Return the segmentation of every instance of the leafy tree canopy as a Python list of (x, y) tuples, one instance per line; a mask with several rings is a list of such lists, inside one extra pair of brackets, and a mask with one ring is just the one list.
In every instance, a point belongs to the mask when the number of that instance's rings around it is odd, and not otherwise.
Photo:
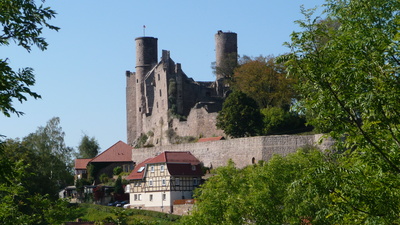
[(254, 58), (245, 56), (240, 59), (241, 65), (234, 70), (232, 86), (255, 100), (261, 108), (272, 107), (286, 107), (290, 106), (292, 100), (295, 96), (293, 88), (294, 80), (293, 78), (286, 78), (286, 74), (284, 66), (282, 64), (276, 63), (275, 57), (271, 56), (265, 57), (261, 56)]
[(332, 207), (326, 208), (320, 216), (341, 218), (349, 224), (359, 223), (386, 224), (398, 223), (399, 199), (400, 191), (398, 182), (400, 177), (400, 159), (399, 155), (400, 143), (400, 122), (399, 118), (400, 106), (399, 58), (400, 2), (396, 0), (378, 0), (374, 1), (358, 0), (335, 1), (327, 0), (325, 6), (327, 21), (335, 21), (334, 26), (313, 17), (313, 10), (304, 10), (305, 20), (297, 21), (303, 30), (292, 34), (291, 42), (286, 44), (291, 50), (291, 54), (281, 57), (286, 63), (290, 76), (298, 77), (301, 106), (311, 115), (309, 122), (320, 129), (330, 131), (329, 135), (336, 140), (338, 150), (346, 152), (341, 167), (327, 168), (306, 181), (313, 180), (312, 187), (307, 186), (302, 188), (309, 188), (302, 201), (305, 206), (304, 198), (310, 199), (328, 186), (334, 186), (329, 197)]
[(23, 160), (29, 167), (25, 168), (25, 173), (32, 175), (26, 177), (23, 182), (25, 184), (29, 187), (28, 189), (31, 194), (49, 195), (53, 199), (58, 197), (58, 192), (64, 187), (73, 183), (72, 166), (72, 162), (71, 157), (73, 152), (72, 148), (65, 146), (64, 139), (64, 133), (59, 125), (60, 119), (56, 117), (49, 121), (45, 127), (39, 127), (37, 131), (30, 134), (21, 141), (17, 139), (13, 140), (10, 139), (5, 142), (3, 148), (4, 155), (13, 161)]
[[(0, 0), (0, 6), (1, 10), (0, 21), (2, 28), (0, 32), (0, 46), (4, 45), (8, 45), (13, 41), (18, 45), (29, 51), (34, 44), (41, 50), (45, 50), (48, 44), (41, 35), (44, 27), (53, 30), (58, 30), (59, 28), (49, 24), (48, 21), (54, 17), (56, 13), (50, 7), (46, 7), (42, 4), (36, 6), (36, 1), (30, 0)], [(8, 65), (8, 58), (4, 59), (0, 59), (0, 111), (6, 116), (10, 116), (12, 112), (19, 116), (24, 113), (15, 109), (12, 103), (14, 99), (22, 102), (27, 100), (27, 95), (36, 98), (40, 98), (40, 95), (30, 90), (30, 86), (34, 85), (35, 81), (32, 67), (28, 67), (15, 71)]]
[(232, 161), (228, 162), (227, 166), (218, 168), (214, 171), (215, 175), (207, 180), (200, 188), (195, 190), (196, 205), (190, 216), (184, 216), (181, 220), (183, 224), (285, 224), (292, 219), (293, 224), (300, 224), (303, 216), (311, 214), (305, 214), (301, 216), (292, 212), (288, 213), (284, 210), (292, 203), (286, 200), (291, 183), (311, 172), (325, 163), (326, 158), (323, 153), (312, 148), (307, 148), (286, 157), (275, 155), (268, 163), (261, 161), (257, 164), (240, 169), (236, 168)]
[(94, 137), (90, 138), (89, 137), (89, 136), (85, 134), (82, 138), (78, 147), (79, 153), (78, 157), (81, 158), (92, 158), (96, 156), (97, 155), (100, 148), (98, 143), (96, 139)]
[(224, 103), (222, 110), (218, 113), (217, 120), (217, 127), (223, 130), (226, 134), (236, 138), (237, 137), (254, 136), (259, 134), (262, 128), (262, 116), (259, 110), (257, 103), (251, 98), (242, 92), (238, 91), (233, 91), (227, 98)]

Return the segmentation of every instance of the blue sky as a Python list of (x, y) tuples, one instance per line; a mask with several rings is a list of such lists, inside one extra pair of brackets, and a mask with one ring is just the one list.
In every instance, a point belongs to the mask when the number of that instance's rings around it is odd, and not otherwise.
[(14, 69), (25, 67), (33, 67), (36, 75), (36, 84), (32, 89), (41, 95), (43, 99), (35, 100), (31, 98), (22, 104), (15, 102), (14, 106), (26, 114), (20, 117), (13, 115), (9, 118), (0, 115), (0, 133), (10, 138), (21, 138), (35, 131), (53, 117), (60, 117), (67, 146), (76, 148), (84, 133), (97, 139), (103, 152), (119, 140), (126, 142), (125, 70), (135, 71), (135, 37), (143, 36), (143, 25), (146, 25), (146, 36), (158, 37), (159, 57), (162, 49), (171, 50), (171, 59), (180, 64), (187, 75), (198, 81), (211, 81), (215, 79), (210, 66), (215, 59), (214, 34), (219, 30), (236, 32), (238, 36), (238, 50), (240, 55), (258, 56), (263, 55), (280, 55), (289, 50), (281, 44), (290, 40), (290, 33), (300, 30), (294, 21), (303, 18), (300, 12), (301, 4), (308, 8), (323, 4), (324, 0), (250, 0), (246, 1), (218, 0), (193, 1), (189, 0), (157, 0), (138, 1), (134, 0), (102, 1), (87, 0), (83, 1), (73, 0), (56, 1), (48, 0), (44, 5), (51, 6), (58, 14), (50, 23), (61, 28), (59, 32), (45, 30), (43, 35), (49, 43), (48, 50), (43, 52), (34, 47), (31, 53), (15, 45), (1, 46), (0, 58), (7, 58)]

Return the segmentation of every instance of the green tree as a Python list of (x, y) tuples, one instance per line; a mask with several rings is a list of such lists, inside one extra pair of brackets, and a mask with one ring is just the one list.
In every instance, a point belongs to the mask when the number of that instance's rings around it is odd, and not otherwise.
[(118, 166), (113, 169), (113, 174), (116, 175), (120, 175), (118, 174), (122, 173), (123, 169), (122, 171), (122, 167)]
[(289, 107), (295, 95), (293, 87), (295, 78), (286, 78), (286, 74), (284, 66), (276, 62), (275, 57), (271, 56), (264, 57), (260, 56), (254, 59), (247, 57), (242, 59), (243, 64), (236, 68), (234, 71), (232, 86), (241, 91), (258, 102), (259, 108), (274, 107)]
[(300, 224), (302, 219), (306, 214), (301, 216), (286, 214), (286, 208), (293, 203), (286, 199), (292, 183), (306, 176), (310, 173), (323, 166), (329, 161), (325, 154), (314, 148), (304, 148), (296, 153), (290, 154), (286, 157), (276, 155), (268, 162), (261, 161), (257, 164), (240, 169), (236, 168), (232, 161), (228, 162), (228, 166), (217, 168), (215, 171), (216, 175), (208, 179), (200, 188), (195, 191), (196, 204), (191, 214), (182, 218), (182, 224), (288, 224), (287, 221), (291, 221), (295, 224)]
[(13, 161), (9, 159), (3, 150), (3, 144), (0, 142), (0, 224), (60, 224), (63, 222), (76, 218), (77, 212), (74, 208), (68, 207), (68, 203), (62, 200), (52, 201), (45, 195), (31, 194), (29, 184), (25, 181), (30, 177), (35, 175), (30, 173), (29, 166), (22, 160)]
[[(5, 45), (9, 45), (11, 41), (31, 52), (31, 48), (34, 44), (41, 50), (45, 50), (48, 44), (41, 35), (44, 27), (53, 30), (58, 30), (59, 28), (49, 24), (47, 21), (54, 17), (56, 13), (49, 7), (45, 7), (42, 3), (38, 6), (35, 1), (29, 0), (0, 0), (0, 6), (1, 10), (0, 23), (2, 27), (0, 34), (0, 46)], [(34, 85), (35, 81), (32, 67), (28, 67), (14, 71), (9, 65), (8, 58), (4, 59), (0, 59), (0, 111), (6, 116), (10, 116), (12, 112), (19, 116), (24, 113), (15, 109), (12, 103), (15, 100), (22, 102), (27, 100), (27, 96), (40, 99), (40, 95), (30, 90), (30, 86)]]
[(98, 143), (96, 139), (94, 137), (90, 138), (89, 137), (89, 136), (85, 134), (82, 138), (78, 147), (79, 153), (78, 157), (81, 158), (92, 158), (96, 156), (97, 155), (100, 148)]
[(122, 180), (121, 176), (118, 176), (118, 177), (115, 183), (114, 192), (117, 194), (123, 194), (124, 192), (124, 190), (122, 184)]
[[(400, 122), (399, 117), (400, 105), (399, 58), (400, 2), (396, 0), (379, 0), (373, 1), (357, 0), (339, 1), (327, 0), (325, 6), (326, 17), (338, 23), (338, 28), (325, 23), (320, 23), (312, 15), (312, 11), (304, 11), (306, 19), (298, 22), (303, 31), (293, 33), (291, 42), (286, 44), (291, 48), (291, 54), (283, 57), (290, 75), (298, 77), (302, 105), (312, 117), (309, 122), (320, 129), (329, 130), (329, 135), (337, 140), (337, 148), (342, 151), (346, 150), (346, 158), (341, 158), (341, 171), (334, 168), (325, 171), (316, 182), (323, 187), (330, 181), (338, 181), (337, 177), (344, 177), (331, 190), (330, 199), (331, 207), (325, 208), (324, 216), (335, 217), (349, 223), (363, 223), (388, 224), (399, 223), (398, 214), (400, 210), (398, 201), (400, 193), (399, 185), (400, 165), (399, 149), (400, 145)], [(309, 193), (318, 192), (315, 186)], [(311, 200), (311, 193), (306, 196)]]
[(295, 112), (291, 111), (287, 111), (279, 107), (268, 107), (260, 110), (263, 117), (263, 123), (264, 125), (263, 130), (263, 134), (267, 135), (272, 134), (289, 134), (310, 131), (314, 128), (311, 126), (306, 126), (306, 121), (304, 116), (302, 116)]
[(62, 130), (60, 124), (60, 120), (57, 116), (48, 121), (45, 127), (38, 127), (37, 131), (28, 135), (29, 136), (23, 138), (22, 143), (23, 146), (35, 155), (35, 161), (31, 163), (34, 165), (36, 177), (32, 185), (37, 193), (44, 194), (49, 194), (50, 197), (57, 198), (58, 194), (58, 191), (68, 185), (73, 183), (73, 167), (72, 160), (73, 148), (66, 146), (64, 140), (65, 133)]
[(226, 134), (235, 138), (240, 137), (250, 136), (254, 136), (259, 134), (262, 128), (262, 116), (259, 110), (257, 103), (253, 99), (249, 97), (245, 94), (239, 91), (233, 91), (227, 98), (223, 104), (222, 110), (218, 113), (217, 120), (217, 127), (223, 130)]

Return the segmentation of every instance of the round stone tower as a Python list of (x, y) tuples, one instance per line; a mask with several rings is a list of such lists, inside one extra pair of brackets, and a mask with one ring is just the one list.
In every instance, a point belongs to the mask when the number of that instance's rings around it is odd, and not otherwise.
[[(232, 60), (236, 60), (237, 62), (237, 34), (233, 32), (224, 32), (220, 30), (215, 34), (216, 52), (216, 67), (223, 68), (227, 66)], [(216, 76), (216, 80), (219, 81), (224, 79), (224, 75), (217, 72)]]
[(152, 69), (154, 65), (156, 65), (158, 59), (157, 38), (151, 37), (139, 37), (135, 39), (136, 45), (136, 68), (135, 66), (136, 72), (136, 109), (137, 114), (136, 131), (137, 137), (139, 137), (143, 130), (143, 116), (146, 112), (145, 100), (144, 93), (144, 78), (147, 73)]

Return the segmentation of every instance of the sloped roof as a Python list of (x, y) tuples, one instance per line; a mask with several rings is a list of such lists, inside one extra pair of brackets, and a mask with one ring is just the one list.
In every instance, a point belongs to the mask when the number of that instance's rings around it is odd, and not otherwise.
[(132, 147), (129, 145), (121, 141), (118, 141), (118, 142), (91, 160), (90, 162), (132, 162)]
[[(135, 166), (134, 170), (132, 170), (130, 174), (124, 179), (129, 180), (143, 179), (145, 173), (146, 163), (153, 158), (150, 158), (140, 163)], [(145, 168), (141, 170), (140, 170), (143, 166)]]
[[(162, 163), (166, 163), (168, 170), (171, 175), (179, 175), (202, 176), (203, 174), (202, 169), (201, 171), (200, 161), (189, 152), (171, 152), (167, 151), (155, 157), (147, 159), (139, 164), (135, 166), (135, 168), (126, 179), (128, 180), (143, 179), (147, 165), (148, 164)], [(194, 171), (192, 168), (192, 164), (196, 168)]]
[(214, 141), (222, 140), (226, 139), (222, 136), (217, 136), (219, 137), (213, 137), (201, 138), (197, 141), (199, 142), (201, 142)]
[(200, 164), (196, 165), (193, 165), (193, 169), (191, 164), (183, 164), (167, 163), (167, 167), (170, 174), (176, 176), (202, 176), (204, 175), (201, 168)]
[(75, 159), (75, 169), (78, 170), (86, 169), (87, 168), (87, 164), (93, 159), (91, 158), (87, 159)]
[(161, 154), (153, 158), (147, 163), (164, 163), (162, 162), (169, 163), (189, 163), (192, 165), (196, 165), (200, 163), (200, 161), (189, 152), (188, 151), (182, 152), (174, 152), (166, 151)]

